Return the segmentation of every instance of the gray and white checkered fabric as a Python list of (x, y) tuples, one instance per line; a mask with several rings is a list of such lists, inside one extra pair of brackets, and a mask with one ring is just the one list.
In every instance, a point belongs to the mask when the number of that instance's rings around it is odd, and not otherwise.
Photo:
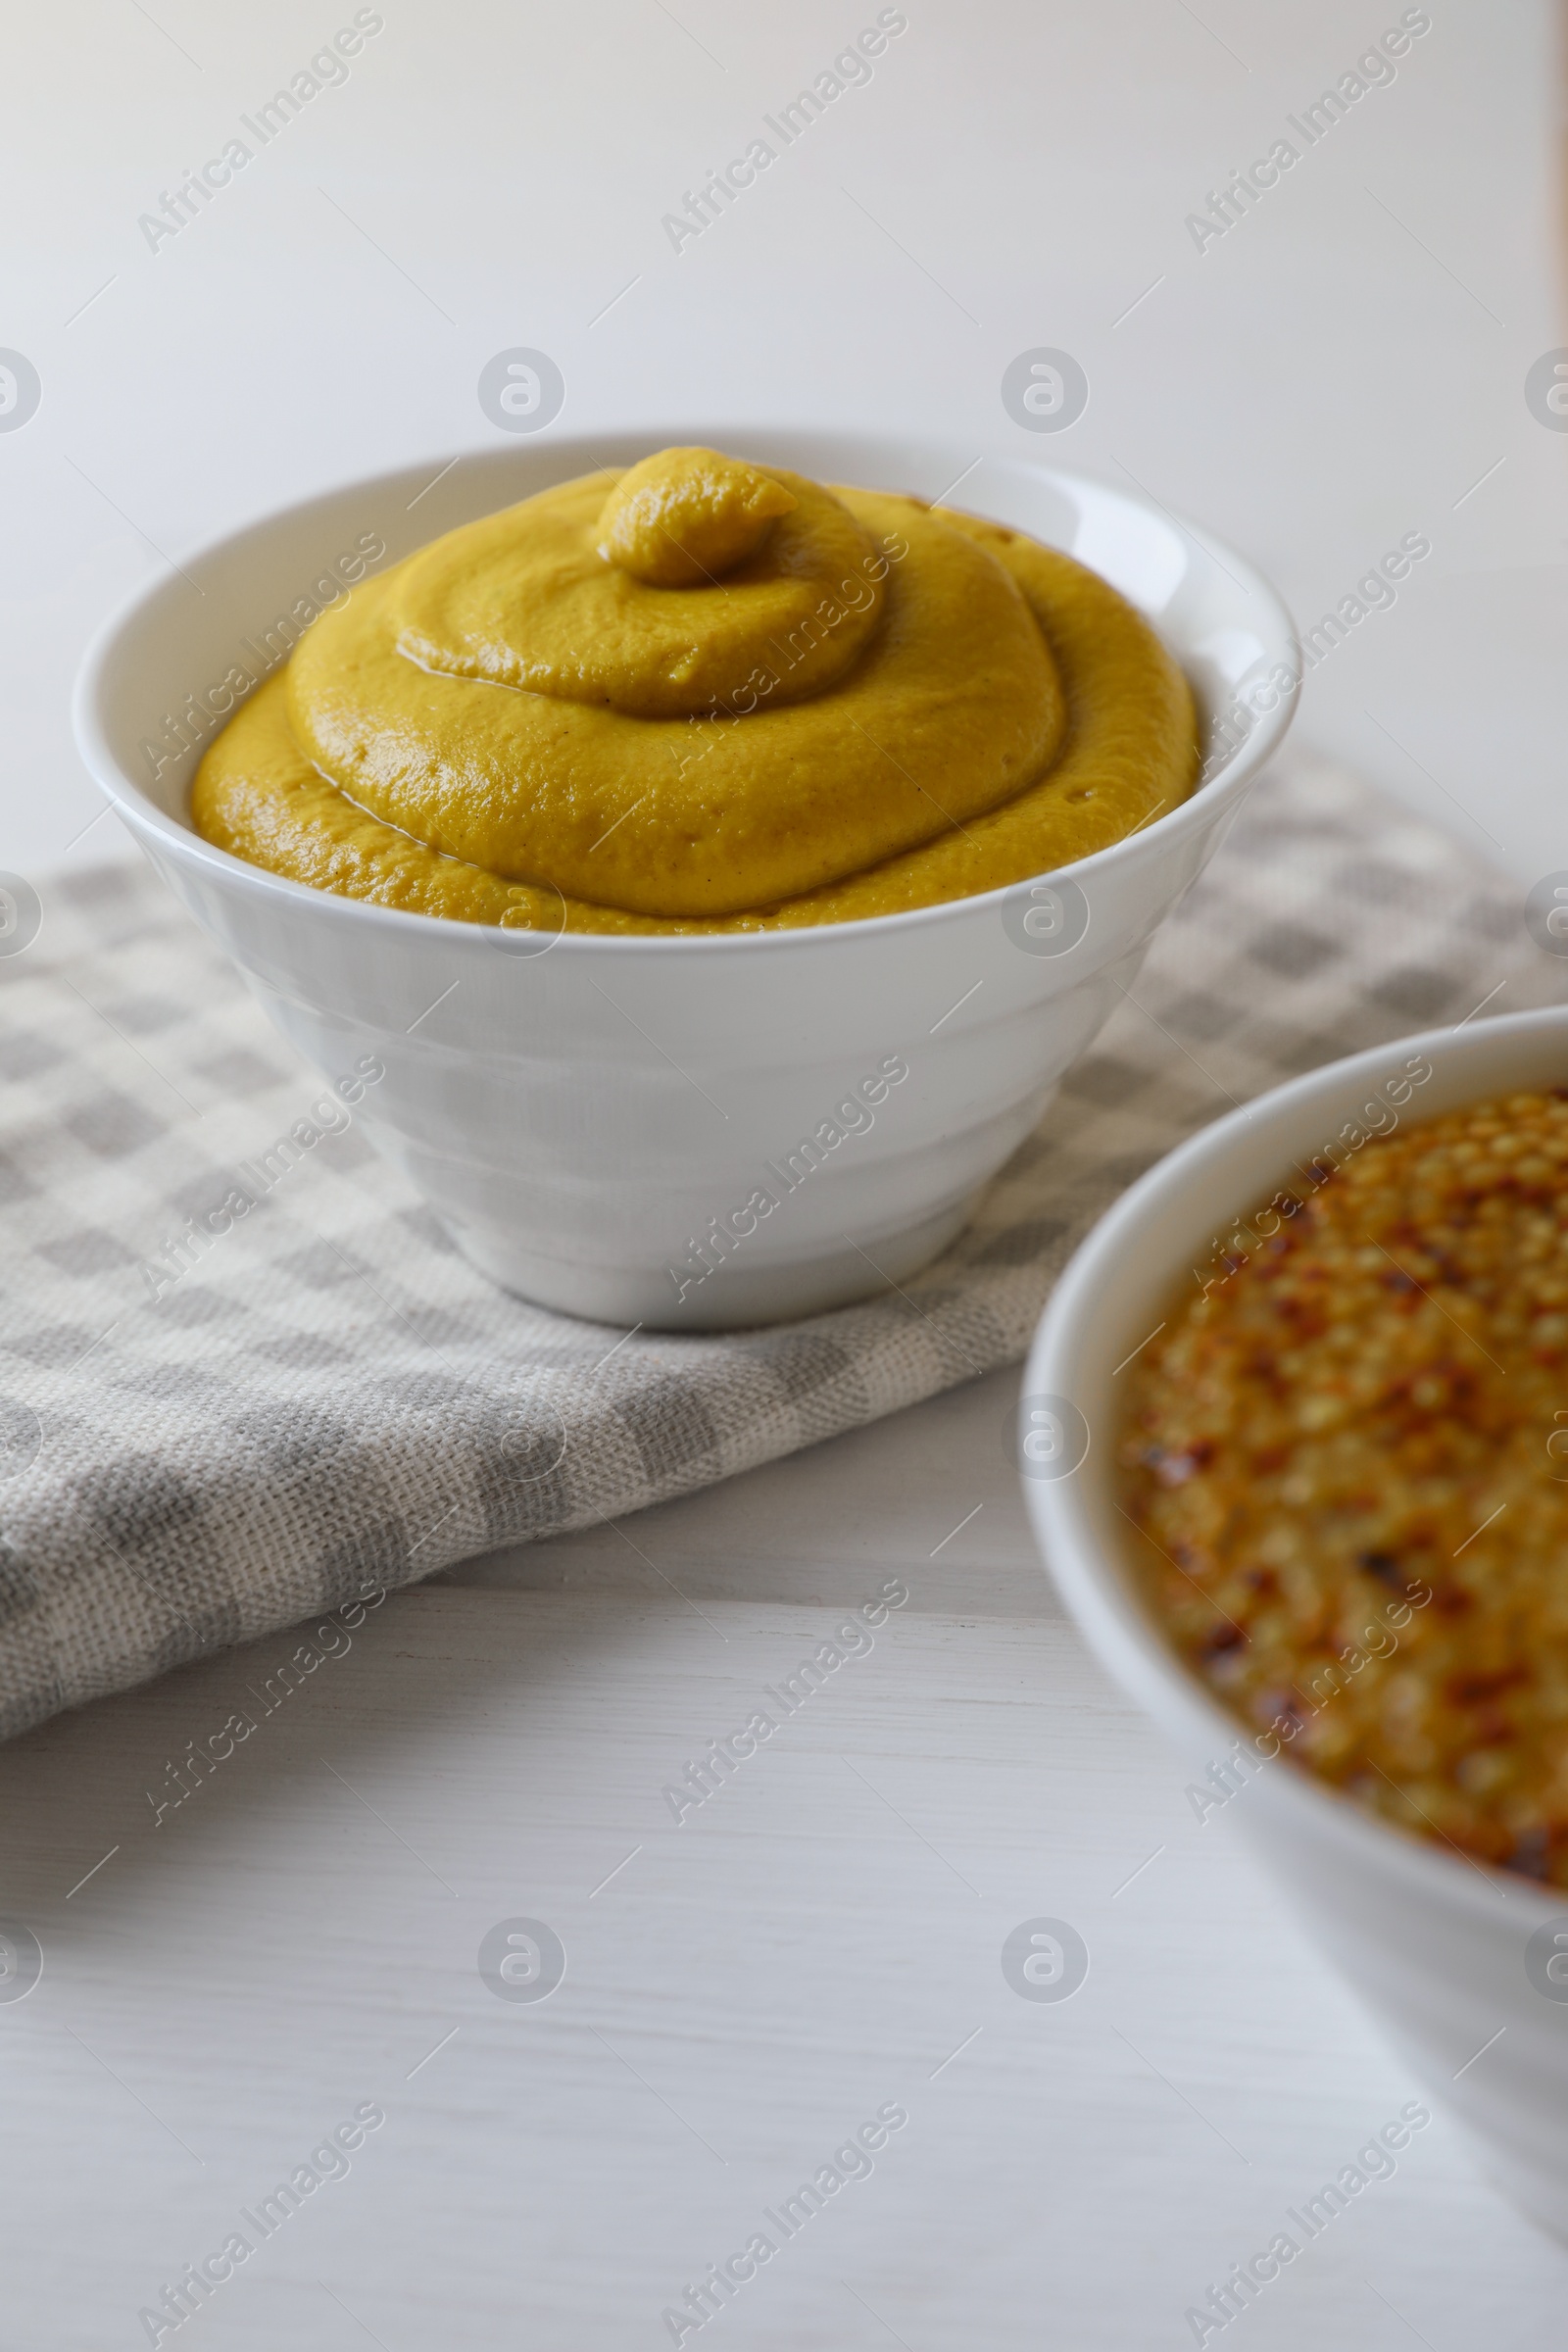
[(1412, 1028), (1560, 1000), (1568, 969), (1529, 942), (1519, 893), (1456, 846), (1338, 772), (1299, 757), (1258, 788), (1208, 873), (1162, 933), (1137, 986), (954, 1250), (901, 1294), (749, 1336), (614, 1338), (506, 1297), (473, 1271), (355, 1127), (321, 1138), (232, 1231), (153, 1299), (142, 1266), (300, 1118), (319, 1090), (271, 1030), (232, 971), (140, 863), (118, 862), (45, 880), (41, 934), (0, 966), (0, 1727), (8, 1734), (225, 1643), (243, 1642), (493, 1547), (637, 1510), (873, 1419), (1021, 1355), (1063, 1258), (1116, 1193), (1183, 1134), (1288, 1075)]

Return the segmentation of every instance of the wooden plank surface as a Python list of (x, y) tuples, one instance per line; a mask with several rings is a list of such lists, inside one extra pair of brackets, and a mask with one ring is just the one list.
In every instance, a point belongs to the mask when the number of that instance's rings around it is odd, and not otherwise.
[[(777, 2249), (686, 2342), (965, 2352), (981, 2341), (1124, 2351), (1196, 2340), (1184, 2314), (1417, 2093), (1219, 1819), (1193, 1820), (1178, 1764), (1084, 1656), (1027, 1551), (1002, 1438), (1009, 1384), (998, 1379), (712, 1494), (608, 1530), (392, 1598), (271, 1710), (287, 1640), (216, 1658), (0, 1749), (2, 1910), (40, 1938), (45, 1971), (27, 1998), (0, 2005), (5, 2352), (100, 2352), (152, 2340), (138, 2314), (237, 2230), (254, 2248), (181, 2326), (157, 2338), (263, 2351), (521, 2344), (609, 2352), (673, 2341), (665, 2312), (760, 2231)], [(1535, 2347), (1555, 2337), (1568, 2259), (1499, 2204), (1441, 2119), (1224, 2333), (1271, 2352)], [(485, 1935), (517, 1918), (544, 1922), (565, 1948), (565, 1980), (540, 2002), (498, 1998), (476, 1964)], [(1062, 2002), (1021, 1998), (1001, 1966), (1007, 1935), (1040, 1918), (1068, 1922), (1089, 1949), (1088, 1981)], [(155, 1816), (187, 1744), (247, 1714), (255, 1726), (192, 1796)], [(663, 1792), (761, 1711), (778, 1726), (695, 1803)], [(785, 2236), (780, 2206), (829, 2167), (845, 2177), (831, 2191)], [(790, 1712), (786, 1683), (827, 1642), (846, 1654)], [(838, 1630), (896, 1578), (911, 1597), (849, 1638)], [(367, 2109), (385, 2111), (340, 2167), (329, 2134)], [(854, 2135), (889, 2110), (906, 2115), (861, 2170)], [(930, 1559), (971, 1494), (982, 1513)], [(260, 2202), (292, 2180), (263, 2236)]]

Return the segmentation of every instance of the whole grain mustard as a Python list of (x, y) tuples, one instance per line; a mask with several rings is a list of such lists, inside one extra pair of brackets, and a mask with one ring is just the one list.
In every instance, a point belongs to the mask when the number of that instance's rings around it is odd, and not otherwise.
[(1568, 1886), (1568, 1088), (1495, 1100), (1367, 1141), (1315, 1191), (1301, 1183), (1250, 1222), (1171, 1306), (1160, 1331), (1131, 1368), (1119, 1447), (1124, 1508), (1142, 1533), (1141, 1563), (1154, 1606), (1181, 1653), (1248, 1733), (1195, 1805), (1203, 1814), (1285, 1754), (1412, 1833), (1553, 1885)]

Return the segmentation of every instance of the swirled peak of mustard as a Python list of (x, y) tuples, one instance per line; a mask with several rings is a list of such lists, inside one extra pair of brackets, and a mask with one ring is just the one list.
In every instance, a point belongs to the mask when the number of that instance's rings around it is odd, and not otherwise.
[(1054, 870), (1139, 829), (1192, 793), (1199, 763), (1194, 704), (1182, 673), (1144, 619), (1097, 573), (1016, 531), (906, 496), (821, 485), (794, 472), (693, 447), (566, 482), (444, 535), (324, 609), (209, 749), (193, 786), (192, 818), (204, 838), (257, 864), (319, 889), (427, 914), (523, 929), (620, 932), (751, 931), (850, 920), (956, 900)]

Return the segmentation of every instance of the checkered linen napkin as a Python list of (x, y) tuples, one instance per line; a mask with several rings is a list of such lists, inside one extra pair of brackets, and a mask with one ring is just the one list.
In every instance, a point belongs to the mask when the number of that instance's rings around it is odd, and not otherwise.
[(303, 1115), (320, 1091), (220, 956), (140, 862), (97, 866), (45, 884), (43, 930), (0, 973), (0, 1736), (227, 1643), (249, 1640), (504, 1544), (564, 1532), (690, 1491), (906, 1405), (1023, 1354), (1055, 1274), (1085, 1229), (1133, 1177), (1199, 1124), (1291, 1074), (1416, 1027), (1557, 1000), (1568, 970), (1529, 942), (1519, 893), (1450, 842), (1337, 771), (1300, 757), (1258, 787), (1208, 872), (1163, 930), (1134, 990), (952, 1250), (902, 1292), (788, 1326), (716, 1338), (615, 1335), (514, 1300), (472, 1270), (355, 1125), (321, 1138), (249, 1214), (154, 1300), (144, 1267)]

